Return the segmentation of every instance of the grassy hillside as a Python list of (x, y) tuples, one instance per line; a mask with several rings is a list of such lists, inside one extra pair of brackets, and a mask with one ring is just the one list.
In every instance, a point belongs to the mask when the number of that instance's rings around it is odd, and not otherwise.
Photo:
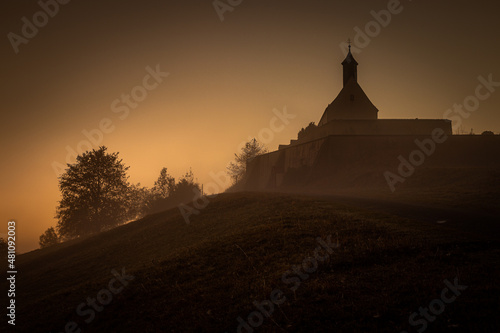
[[(403, 330), (415, 332), (427, 325), (427, 332), (500, 332), (499, 314), (500, 296), (500, 242), (472, 237), (456, 231), (443, 224), (430, 224), (344, 205), (329, 199), (283, 194), (244, 193), (222, 195), (211, 199), (208, 206), (186, 224), (178, 209), (163, 212), (95, 236), (18, 256), (17, 332), (64, 332), (67, 322), (75, 322), (78, 328), (69, 327), (68, 331), (105, 332), (236, 332), (240, 322), (249, 320), (255, 327), (240, 328), (240, 332), (399, 332)], [(427, 321), (420, 315), (414, 318), (419, 324), (411, 326), (408, 321), (412, 313), (436, 303), (447, 286), (445, 280), (468, 287), (438, 314)], [(111, 273), (122, 274), (122, 267), (131, 277), (117, 294), (111, 294), (112, 300), (97, 311), (84, 304), (82, 317), (75, 310), (90, 297), (108, 301), (105, 290), (122, 286)], [(308, 260), (319, 246), (323, 262)], [(330, 240), (332, 251), (321, 244)], [(258, 314), (255, 302), (264, 306)], [(268, 303), (271, 298), (280, 305)]]

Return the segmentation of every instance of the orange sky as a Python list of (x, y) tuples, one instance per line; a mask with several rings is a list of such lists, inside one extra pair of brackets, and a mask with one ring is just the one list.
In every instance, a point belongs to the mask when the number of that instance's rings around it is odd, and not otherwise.
[[(1, 174), (0, 219), (4, 233), (9, 219), (16, 219), (18, 226), (18, 251), (23, 252), (38, 248), (38, 238), (48, 227), (57, 225), (54, 217), (59, 195), (57, 177), (52, 163), (65, 163), (67, 146), (75, 149), (85, 139), (82, 130), (93, 131), (106, 118), (114, 129), (103, 134), (102, 142), (111, 152), (118, 151), (130, 169), (130, 181), (151, 187), (164, 165), (177, 178), (191, 167), (199, 182), (211, 182), (210, 174), (223, 172), (242, 142), (269, 128), (275, 109), (295, 115), (267, 145), (270, 151), (296, 137), (298, 131), (312, 121), (318, 122), (325, 108), (342, 88), (341, 63), (344, 57), (339, 44), (349, 37), (357, 42), (355, 28), (365, 31), (366, 24), (374, 20), (371, 11), (379, 11), (395, 5), (395, 1), (301, 1), (295, 0), (247, 1), (225, 13), (222, 23), (211, 1), (120, 1), (92, 2), (75, 0), (60, 6), (59, 11), (25, 44), (20, 44), (17, 55), (8, 37), (4, 38), (2, 46)], [(370, 43), (357, 54), (359, 83), (379, 110), (379, 118), (442, 118), (446, 110), (475, 92), (479, 76), (493, 75), (494, 81), (500, 81), (499, 6), (495, 1), (420, 1), (403, 1), (397, 6), (399, 13), (390, 15), (392, 20), (370, 38)], [(500, 89), (480, 104), (480, 108), (463, 121), (463, 131), (480, 133), (484, 130), (500, 131)], [(170, 74), (121, 120), (122, 112), (114, 113), (111, 103), (134, 90), (139, 93), (149, 67), (153, 69), (159, 64), (161, 70)], [(23, 17), (31, 18), (41, 9), (35, 0), (26, 4), (2, 3), (1, 28), (5, 37), (9, 33), (21, 34)]]

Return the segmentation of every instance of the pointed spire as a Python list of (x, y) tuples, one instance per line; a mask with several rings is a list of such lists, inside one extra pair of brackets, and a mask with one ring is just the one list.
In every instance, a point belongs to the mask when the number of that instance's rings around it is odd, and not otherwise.
[(348, 39), (348, 43), (349, 51), (346, 57), (342, 63), (343, 67), (343, 82), (344, 86), (346, 85), (348, 81), (353, 77), (356, 82), (357, 80), (357, 67), (358, 63), (357, 62), (354, 58), (351, 52), (351, 41), (352, 40)]

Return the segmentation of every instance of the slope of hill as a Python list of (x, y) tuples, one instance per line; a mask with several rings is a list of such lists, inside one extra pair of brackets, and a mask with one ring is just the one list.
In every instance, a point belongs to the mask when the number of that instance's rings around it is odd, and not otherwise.
[(428, 332), (492, 332), (500, 330), (500, 265), (500, 241), (473, 237), (448, 228), (446, 224), (431, 224), (341, 204), (332, 199), (285, 194), (239, 193), (210, 198), (208, 206), (186, 224), (178, 208), (165, 211), (95, 236), (28, 253), (18, 257), (17, 315), (16, 332), (149, 332), (316, 332), (417, 331), (425, 328)]

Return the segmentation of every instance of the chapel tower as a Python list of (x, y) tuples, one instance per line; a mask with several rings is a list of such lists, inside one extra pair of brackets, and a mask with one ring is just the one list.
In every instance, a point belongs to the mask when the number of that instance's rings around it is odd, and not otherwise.
[(342, 63), (343, 69), (343, 88), (335, 99), (326, 109), (318, 125), (321, 126), (333, 121), (340, 120), (374, 120), (378, 119), (378, 110), (369, 99), (358, 83), (357, 67), (358, 63), (354, 58), (351, 52), (351, 47), (349, 44), (349, 51), (346, 57)]
[(344, 61), (341, 63), (343, 67), (343, 84), (344, 88), (345, 86), (351, 77), (352, 78), (357, 82), (357, 68), (358, 64), (356, 60), (354, 58), (351, 52), (351, 47), (349, 44), (349, 51)]

